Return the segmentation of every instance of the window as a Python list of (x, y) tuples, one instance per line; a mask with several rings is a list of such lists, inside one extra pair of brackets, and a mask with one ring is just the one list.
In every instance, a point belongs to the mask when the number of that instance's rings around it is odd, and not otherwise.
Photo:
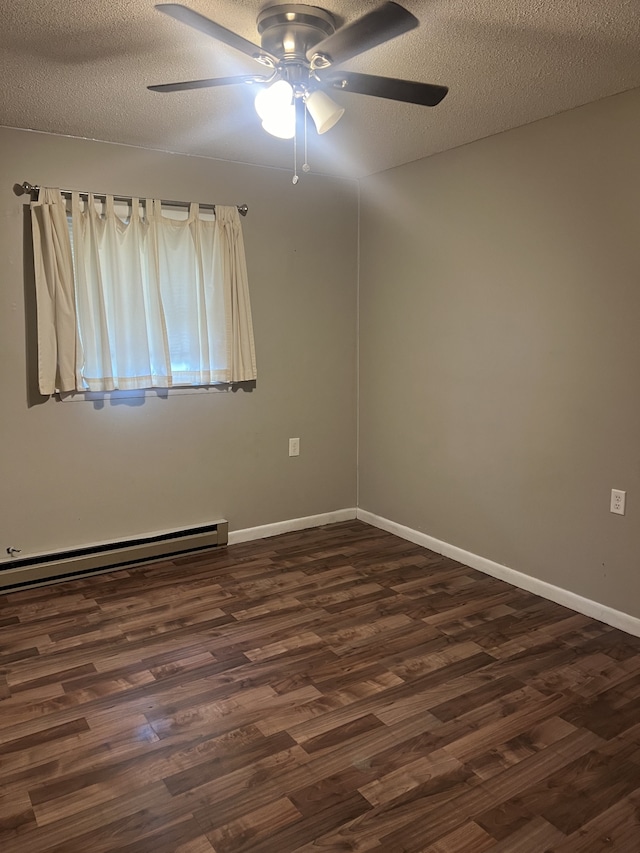
[(256, 379), (255, 357), (242, 233), (237, 208), (217, 206), (215, 216), (201, 213), (195, 204), (180, 212), (165, 210), (159, 201), (133, 199), (129, 205), (118, 209), (110, 195), (101, 203), (90, 194), (84, 201), (78, 193), (73, 193), (69, 210), (58, 190), (41, 190), (39, 200), (32, 205), (38, 312), (39, 374), (41, 394), (58, 391), (103, 391), (212, 385)]

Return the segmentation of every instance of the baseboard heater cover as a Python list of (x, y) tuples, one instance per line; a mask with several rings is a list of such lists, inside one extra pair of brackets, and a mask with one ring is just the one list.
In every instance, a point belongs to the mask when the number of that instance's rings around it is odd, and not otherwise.
[(220, 520), (210, 524), (139, 537), (69, 550), (14, 559), (0, 566), (0, 588), (14, 587), (67, 578), (71, 576), (127, 566), (224, 545), (228, 543), (228, 521)]

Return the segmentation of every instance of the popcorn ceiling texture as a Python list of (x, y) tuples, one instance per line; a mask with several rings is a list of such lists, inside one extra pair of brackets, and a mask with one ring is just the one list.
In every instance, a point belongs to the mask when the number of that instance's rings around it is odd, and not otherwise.
[[(640, 85), (640, 18), (638, 0), (471, 0), (402, 1), (422, 22), (418, 29), (349, 61), (345, 69), (449, 85), (450, 93), (441, 105), (432, 109), (339, 92), (334, 95), (347, 109), (342, 121), (322, 138), (309, 130), (309, 160), (314, 172), (360, 177), (431, 155)], [(0, 0), (2, 27), (0, 34), (0, 125), (30, 129), (267, 166), (291, 168), (292, 144), (264, 134), (253, 109), (254, 88), (241, 86), (167, 94), (149, 93), (149, 84), (260, 71), (260, 67), (249, 58), (156, 12), (152, 0), (71, 0), (50, 4), (35, 0)], [(254, 0), (182, 0), (185, 4), (259, 44), (254, 19), (267, 3)], [(321, 5), (347, 24), (379, 4), (375, 2), (328, 1)]]

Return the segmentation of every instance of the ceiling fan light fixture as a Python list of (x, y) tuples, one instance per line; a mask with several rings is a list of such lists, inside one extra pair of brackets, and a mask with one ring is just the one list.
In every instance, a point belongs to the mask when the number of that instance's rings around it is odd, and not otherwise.
[(317, 89), (309, 93), (305, 98), (305, 103), (308, 111), (315, 124), (318, 134), (323, 134), (332, 128), (339, 120), (345, 112), (344, 108), (331, 99), (324, 91)]

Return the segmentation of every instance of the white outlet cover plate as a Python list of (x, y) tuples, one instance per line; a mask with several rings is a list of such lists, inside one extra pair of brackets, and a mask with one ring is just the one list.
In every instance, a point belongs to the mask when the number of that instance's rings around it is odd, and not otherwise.
[(616, 514), (625, 515), (626, 491), (616, 489), (612, 489), (611, 493), (610, 512)]

